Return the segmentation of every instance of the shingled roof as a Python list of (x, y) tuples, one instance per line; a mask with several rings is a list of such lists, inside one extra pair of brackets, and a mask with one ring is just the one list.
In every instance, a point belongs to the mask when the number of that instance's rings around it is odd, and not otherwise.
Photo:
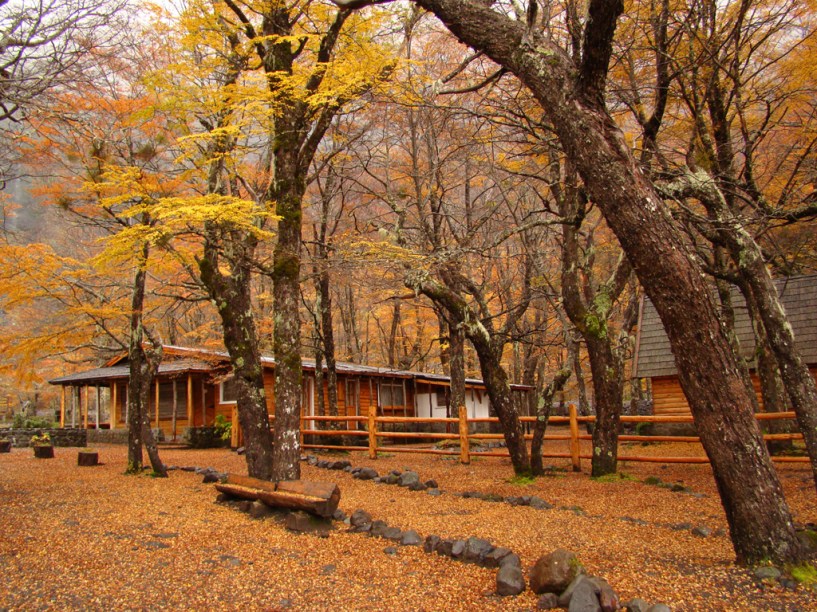
[[(795, 334), (796, 344), (807, 364), (817, 364), (817, 275), (791, 277), (774, 281)], [(656, 311), (650, 300), (645, 298), (639, 322), (638, 349), (634, 366), (635, 377), (648, 378), (677, 375), (676, 369), (668, 338)], [(735, 316), (735, 327), (744, 357), (750, 358), (753, 354), (755, 345), (752, 327), (747, 308), (743, 297), (737, 289), (733, 288), (732, 299)]]

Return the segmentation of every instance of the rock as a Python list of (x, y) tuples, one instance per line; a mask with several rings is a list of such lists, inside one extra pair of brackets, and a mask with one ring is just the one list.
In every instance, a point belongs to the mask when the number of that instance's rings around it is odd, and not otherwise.
[(359, 527), (365, 524), (371, 524), (372, 518), (370, 514), (363, 510), (359, 509), (354, 511), (350, 518), (350, 523), (352, 527)]
[(470, 537), (466, 540), (465, 549), (462, 556), (464, 561), (467, 562), (483, 565), (484, 557), (495, 548), (488, 540), (474, 537)]
[(219, 493), (216, 498), (216, 502), (221, 503), (227, 502), (231, 500), (232, 498), (231, 496), (225, 493)]
[(482, 493), (474, 491), (466, 491), (461, 494), (462, 498), (466, 498), (483, 499), (484, 495)]
[(635, 598), (625, 603), (621, 606), (628, 612), (646, 612), (650, 606), (647, 602), (639, 598)]
[(451, 556), (458, 559), (462, 557), (464, 553), (466, 547), (466, 543), (462, 540), (455, 540), (452, 545)]
[(370, 536), (375, 537), (385, 537), (386, 530), (389, 529), (388, 524), (381, 520), (374, 520), (371, 524)]
[(328, 468), (329, 463), (326, 459), (322, 459), (317, 462), (317, 467), (324, 469)]
[(619, 609), (620, 599), (611, 586), (605, 579), (598, 577), (590, 577), (589, 580), (597, 587), (597, 595), (600, 606), (603, 612), (614, 612)]
[(209, 483), (214, 483), (219, 482), (219, 475), (215, 472), (208, 471), (204, 473), (202, 482), (206, 484)]
[(396, 469), (393, 469), (388, 473), (397, 477), (398, 477), (401, 475), (401, 471)]
[(537, 509), (542, 509), (544, 510), (553, 508), (553, 505), (542, 499), (536, 496), (532, 496), (528, 504), (531, 507)]
[(314, 466), (317, 464), (318, 460), (314, 455), (308, 455), (307, 458), (307, 463), (312, 466)]
[(378, 477), (377, 471), (372, 468), (366, 467), (360, 469), (357, 473), (355, 477), (361, 480), (371, 480)]
[(771, 566), (763, 566), (755, 569), (754, 574), (755, 578), (759, 580), (763, 581), (767, 580), (774, 581), (778, 580), (782, 574), (780, 570), (775, 567)]
[(708, 537), (712, 534), (712, 530), (705, 526), (697, 526), (690, 531), (695, 536), (704, 538)]
[(170, 545), (163, 542), (157, 541), (147, 541), (144, 546), (149, 549), (163, 549), (170, 548)]
[(351, 467), (351, 462), (347, 460), (339, 460), (341, 461), (336, 461), (330, 464), (329, 469), (336, 470), (343, 470), (347, 468), (347, 467)]
[(271, 509), (263, 501), (257, 500), (252, 503), (249, 512), (250, 516), (257, 519), (265, 517), (271, 514)]
[(398, 478), (397, 485), (404, 487), (410, 487), (416, 484), (420, 484), (419, 476), (416, 472), (412, 471), (406, 471), (401, 474)]
[(681, 531), (690, 530), (694, 527), (691, 523), (683, 522), (682, 523), (670, 524), (669, 528), (676, 531)]
[(441, 539), (437, 544), (435, 551), (438, 555), (451, 557), (454, 541), (447, 539)]
[(346, 521), (347, 517), (346, 513), (342, 510), (340, 509), (336, 509), (333, 514), (332, 516), (333, 520), (340, 521)]
[(388, 555), (393, 556), (397, 555), (398, 554), (398, 550), (396, 547), (392, 546), (388, 546), (383, 549), (383, 552)]
[(425, 540), (423, 548), (425, 553), (430, 553), (435, 552), (438, 545), (441, 540), (439, 536), (435, 535), (428, 535)]
[(397, 541), (401, 541), (403, 536), (403, 532), (399, 528), (393, 527), (388, 527), (384, 532), (382, 537), (389, 540)]
[(647, 610), (647, 612), (671, 612), (670, 607), (662, 603), (658, 603), (650, 606)]
[(245, 454), (245, 447), (240, 447), (235, 450), (236, 454), (240, 456)]
[(432, 479), (425, 481), (425, 483), (426, 487), (430, 489), (435, 489), (439, 488), (439, 486), (436, 480)]
[(439, 496), (443, 493), (437, 488), (431, 488), (427, 490), (428, 495), (435, 496)]
[(514, 596), (522, 593), (525, 589), (525, 584), (521, 569), (511, 564), (507, 564), (499, 568), (496, 578), (497, 592), (500, 596)]
[(500, 560), (499, 564), (500, 568), (506, 565), (510, 565), (518, 567), (521, 569), (521, 560), (519, 556), (515, 553), (511, 553)]
[(585, 579), (578, 582), (573, 592), (568, 608), (568, 612), (600, 612), (602, 609), (599, 602), (597, 589), (591, 580)]
[(557, 595), (553, 593), (544, 593), (539, 599), (537, 603), (537, 609), (542, 610), (547, 610), (560, 608)]
[(417, 483), (413, 483), (406, 488), (411, 491), (423, 491), (427, 489), (427, 487), (424, 483), (420, 482), (415, 482)]
[(398, 476), (397, 476), (392, 473), (389, 474), (382, 478), (383, 483), (392, 485), (397, 484), (398, 480)]
[(484, 555), (482, 561), (482, 566), (489, 568), (495, 568), (500, 566), (502, 559), (513, 553), (510, 549), (503, 547), (496, 547)]
[(519, 497), (510, 496), (505, 499), (505, 502), (512, 506), (517, 506), (526, 505), (522, 503), (522, 499), (523, 498)]
[(301, 533), (311, 533), (323, 537), (328, 537), (330, 525), (324, 520), (319, 519), (301, 511), (294, 511), (287, 513), (285, 521), (285, 527), (289, 530)]
[(551, 553), (543, 556), (537, 560), (530, 572), (530, 587), (537, 595), (547, 592), (562, 593), (581, 571), (581, 566), (576, 556), (571, 552), (561, 549), (557, 549)]
[(238, 503), (238, 509), (242, 512), (249, 512), (250, 509), (252, 505), (252, 501), (248, 500), (244, 500)]
[(568, 607), (574, 591), (578, 584), (586, 578), (585, 574), (580, 574), (575, 577), (563, 592), (559, 595), (558, 600), (561, 607), (566, 608)]
[(336, 566), (333, 564), (330, 564), (323, 566), (320, 571), (320, 574), (326, 576), (324, 575), (329, 575), (333, 574), (336, 570)]
[(419, 546), (423, 541), (419, 534), (414, 530), (409, 530), (403, 533), (399, 543), (404, 546)]

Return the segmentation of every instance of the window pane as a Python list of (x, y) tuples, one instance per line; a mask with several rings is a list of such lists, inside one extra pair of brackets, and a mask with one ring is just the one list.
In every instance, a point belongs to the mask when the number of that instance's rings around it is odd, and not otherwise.
[(220, 393), (221, 391), (220, 399), (221, 403), (233, 403), (237, 401), (237, 386), (235, 378), (231, 377), (220, 384)]

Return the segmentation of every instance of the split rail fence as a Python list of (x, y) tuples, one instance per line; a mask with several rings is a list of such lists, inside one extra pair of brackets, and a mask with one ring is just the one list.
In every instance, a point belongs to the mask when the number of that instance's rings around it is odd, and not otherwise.
[[(493, 449), (485, 451), (471, 451), (471, 440), (504, 440), (501, 433), (469, 433), (469, 425), (480, 423), (499, 423), (497, 418), (468, 418), (465, 410), (460, 410), (460, 418), (426, 418), (378, 416), (373, 408), (367, 416), (304, 416), (301, 420), (301, 448), (367, 451), (371, 459), (377, 459), (378, 452), (399, 453), (417, 453), (443, 455), (459, 455), (461, 463), (469, 464), (472, 456), (487, 457), (509, 457), (506, 449)], [(581, 471), (581, 460), (593, 458), (591, 454), (581, 451), (580, 441), (593, 439), (591, 435), (580, 432), (580, 424), (595, 422), (596, 416), (579, 416), (575, 406), (570, 405), (568, 416), (550, 416), (547, 425), (569, 425), (568, 433), (546, 433), (545, 440), (566, 442), (566, 452), (543, 451), (543, 458), (569, 458), (575, 471)], [(657, 456), (618, 454), (618, 461), (703, 464), (710, 462), (706, 456)], [(618, 442), (665, 442), (700, 443), (699, 436), (677, 436), (621, 434)], [(645, 416), (621, 415), (621, 423), (693, 423), (692, 416)], [(457, 431), (451, 433), (386, 431), (381, 427), (388, 424), (441, 425)], [(381, 442), (395, 440), (419, 443), (431, 440), (458, 440), (459, 450), (387, 444)], [(343, 438), (348, 441), (353, 438), (365, 438), (363, 445), (348, 445), (312, 443), (304, 444), (303, 436)], [(757, 413), (756, 419), (763, 421), (795, 419), (795, 412)], [(801, 433), (765, 433), (764, 440), (801, 440)], [(788, 456), (774, 456), (773, 461), (793, 463), (808, 462), (808, 457)], [(520, 421), (534, 425), (537, 417), (520, 417)], [(315, 428), (317, 423), (326, 423), (327, 428)], [(533, 434), (526, 434), (524, 439), (531, 440)], [(357, 429), (362, 422), (366, 429)]]

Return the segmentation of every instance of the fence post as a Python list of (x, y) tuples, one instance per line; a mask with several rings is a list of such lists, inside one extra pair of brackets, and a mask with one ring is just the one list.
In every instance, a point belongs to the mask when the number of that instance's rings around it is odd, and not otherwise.
[(572, 464), (572, 468), (574, 472), (580, 472), (581, 470), (580, 448), (578, 434), (579, 436), (577, 416), (577, 410), (575, 404), (570, 404), (569, 407), (570, 431), (570, 448)]
[(368, 415), (369, 435), (369, 459), (377, 459), (377, 444), (376, 417), (377, 405), (374, 403), (370, 403)]
[(461, 463), (466, 465), (470, 464), (470, 455), (469, 430), (467, 412), (467, 408), (464, 404), (458, 407), (459, 427), (459, 434)]
[(233, 406), (231, 410), (231, 448), (238, 448), (239, 444), (239, 427), (240, 427), (238, 418), (237, 407)]

